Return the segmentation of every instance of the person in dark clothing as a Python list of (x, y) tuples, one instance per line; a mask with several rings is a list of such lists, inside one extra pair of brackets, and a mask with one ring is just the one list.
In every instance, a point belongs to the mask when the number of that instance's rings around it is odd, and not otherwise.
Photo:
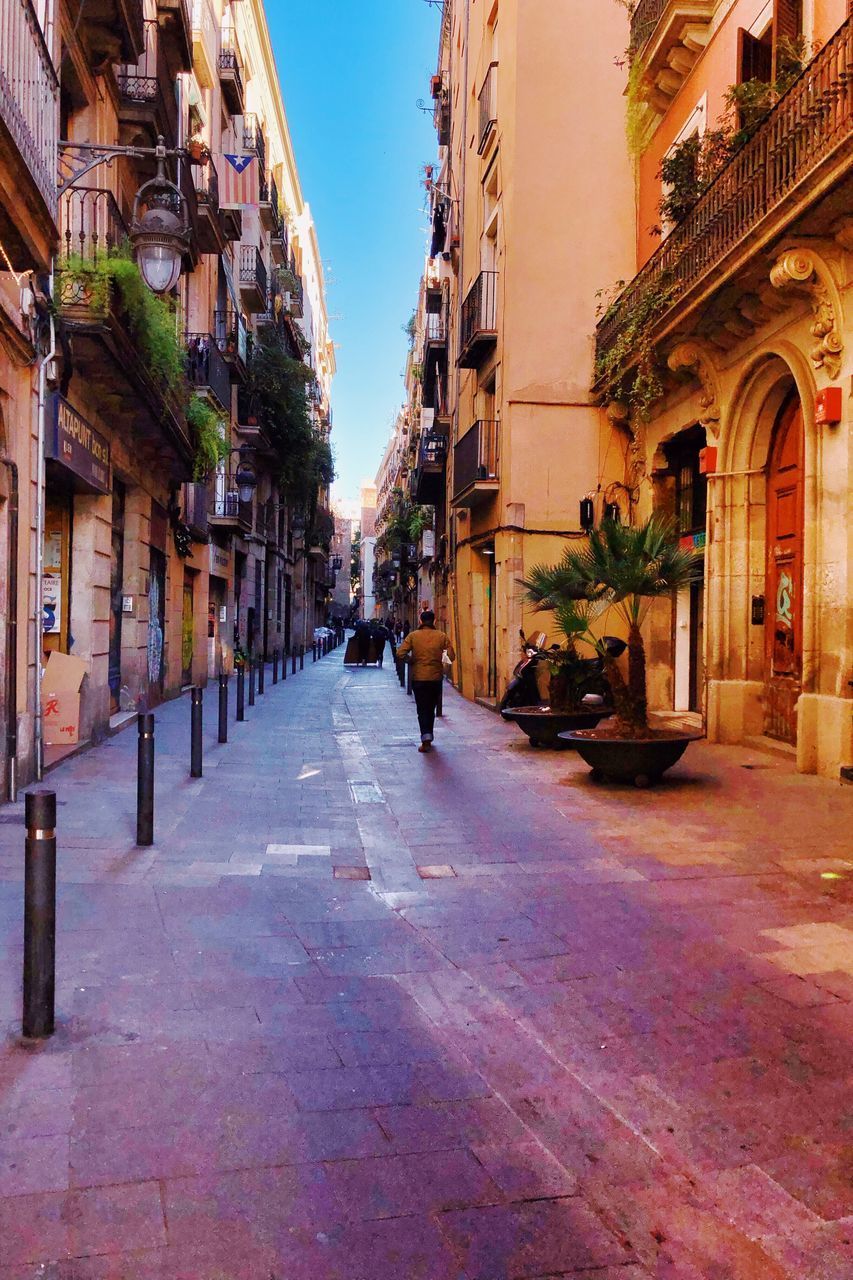
[(360, 664), (366, 667), (369, 658), (370, 648), (371, 632), (369, 624), (364, 619), (359, 619), (355, 625), (355, 637), (357, 642), (358, 658)]
[(455, 656), (448, 634), (435, 628), (435, 616), (431, 610), (425, 610), (421, 615), (421, 626), (405, 638), (397, 651), (398, 659), (411, 661), (411, 683), (416, 705), (421, 736), (420, 752), (427, 753), (432, 749), (436, 712), (442, 689), (444, 654), (452, 661)]
[(371, 626), (371, 636), (375, 648), (376, 658), (379, 668), (382, 668), (383, 662), (385, 644), (388, 633), (382, 623), (378, 621)]
[(402, 636), (404, 640), (408, 636), (410, 629), (410, 625), (407, 620), (404, 620), (402, 624)]

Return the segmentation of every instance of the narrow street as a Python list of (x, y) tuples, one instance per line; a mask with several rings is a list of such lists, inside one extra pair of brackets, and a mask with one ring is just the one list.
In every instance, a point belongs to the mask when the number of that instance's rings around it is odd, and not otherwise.
[(239, 726), (230, 715), (230, 743), (216, 746), (216, 688), (206, 691), (204, 778), (189, 780), (189, 698), (157, 709), (156, 846), (135, 848), (135, 729), (67, 762), (46, 779), (59, 798), (58, 1032), (38, 1050), (19, 1047), (24, 805), (0, 808), (3, 1040), (0, 1077), (0, 1278), (24, 1280), (485, 1280), (579, 1276), (605, 1280), (848, 1280), (853, 1273), (853, 1138), (850, 1111), (853, 1027), (853, 790), (794, 771), (783, 756), (697, 743), (656, 790), (597, 787), (572, 753), (534, 752), (515, 729), (448, 689), (433, 755), (418, 755), (415, 714), (392, 669), (343, 669), (341, 649), (266, 691)]

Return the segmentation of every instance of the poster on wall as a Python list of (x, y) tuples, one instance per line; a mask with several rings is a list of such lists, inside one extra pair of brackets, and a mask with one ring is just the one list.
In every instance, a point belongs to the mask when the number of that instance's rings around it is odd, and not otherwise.
[(43, 630), (45, 634), (59, 633), (61, 629), (61, 610), (62, 580), (60, 575), (45, 572), (43, 576)]

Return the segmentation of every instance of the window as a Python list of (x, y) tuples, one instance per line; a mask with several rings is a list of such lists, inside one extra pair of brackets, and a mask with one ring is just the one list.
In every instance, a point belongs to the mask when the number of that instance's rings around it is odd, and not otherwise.
[(707, 503), (707, 477), (699, 472), (699, 451), (706, 446), (705, 428), (695, 426), (679, 434), (664, 447), (670, 469), (675, 479), (675, 517), (679, 533), (684, 534), (705, 531)]

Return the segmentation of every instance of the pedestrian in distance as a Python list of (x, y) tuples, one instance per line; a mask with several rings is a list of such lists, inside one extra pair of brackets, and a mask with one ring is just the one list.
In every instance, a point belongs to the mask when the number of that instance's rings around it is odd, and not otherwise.
[(452, 661), (456, 657), (447, 633), (436, 629), (433, 610), (426, 610), (420, 614), (420, 626), (405, 636), (397, 651), (398, 659), (411, 662), (411, 684), (417, 710), (421, 739), (419, 750), (422, 754), (432, 750), (436, 712), (441, 693), (444, 670), (444, 653)]
[(371, 624), (371, 638), (373, 642), (376, 659), (379, 668), (381, 669), (383, 665), (384, 649), (388, 633), (382, 623), (378, 620)]

